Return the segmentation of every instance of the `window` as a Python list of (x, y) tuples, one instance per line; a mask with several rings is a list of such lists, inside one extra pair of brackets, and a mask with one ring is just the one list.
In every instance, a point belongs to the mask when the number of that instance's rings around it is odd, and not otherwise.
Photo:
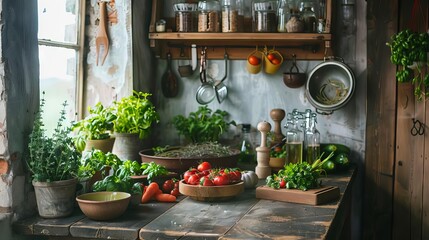
[(67, 120), (71, 121), (76, 119), (76, 113), (81, 114), (81, 102), (83, 79), (83, 56), (85, 0), (38, 0), (38, 24), (40, 83), (41, 98), (43, 91), (46, 104), (44, 118), (48, 131), (55, 128), (63, 102), (67, 100)]

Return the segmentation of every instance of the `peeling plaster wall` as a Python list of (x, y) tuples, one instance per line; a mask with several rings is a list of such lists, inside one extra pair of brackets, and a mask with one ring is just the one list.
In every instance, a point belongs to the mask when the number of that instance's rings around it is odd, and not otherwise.
[(117, 19), (117, 23), (108, 22), (107, 32), (109, 39), (109, 48), (106, 60), (103, 65), (96, 65), (96, 60), (95, 39), (97, 35), (98, 29), (99, 6), (96, 0), (87, 0), (87, 17), (86, 40), (88, 50), (86, 62), (84, 63), (86, 72), (85, 77), (84, 95), (85, 101), (85, 106), (92, 106), (99, 102), (108, 105), (114, 100), (119, 99), (132, 93), (133, 86), (132, 69), (132, 50), (131, 13), (131, 0), (116, 0), (114, 6), (107, 5), (107, 14), (115, 14), (116, 10)]
[(2, 61), (0, 65), (0, 175), (0, 229), (3, 239), (23, 239), (24, 237), (13, 234), (10, 225), (13, 220), (22, 216), (35, 213), (35, 205), (34, 196), (30, 191), (30, 185), (25, 179), (24, 162), (23, 157), (27, 142), (27, 137), (32, 126), (33, 113), (37, 110), (39, 95), (38, 78), (39, 74), (38, 67), (37, 24), (37, 1), (15, 0), (1, 0), (1, 51)]

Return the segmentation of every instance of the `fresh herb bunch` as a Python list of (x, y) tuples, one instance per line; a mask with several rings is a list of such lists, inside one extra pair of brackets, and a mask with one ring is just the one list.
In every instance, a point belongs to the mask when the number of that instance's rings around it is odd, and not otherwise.
[(281, 187), (281, 181), (284, 180), (285, 182), (285, 187), (289, 189), (299, 189), (305, 191), (312, 188), (317, 188), (322, 184), (319, 180), (320, 174), (324, 171), (322, 165), (330, 159), (334, 155), (333, 151), (331, 154), (322, 161), (323, 153), (312, 165), (306, 162), (294, 163), (290, 163), (287, 165), (276, 174), (267, 177), (266, 182), (267, 186), (277, 189)]
[(148, 183), (151, 183), (156, 176), (159, 176), (168, 175), (169, 172), (168, 171), (164, 166), (157, 164), (153, 162), (149, 162), (151, 163), (143, 163), (141, 167), (143, 171), (142, 174), (147, 176)]
[(77, 146), (78, 150), (83, 151), (85, 146), (86, 140), (99, 140), (106, 139), (110, 138), (111, 133), (113, 130), (114, 125), (113, 121), (116, 119), (116, 115), (112, 112), (110, 108), (105, 108), (100, 101), (92, 108), (90, 107), (88, 108), (89, 114), (87, 117), (73, 124), (73, 130), (77, 130), (77, 134), (75, 137), (75, 145)]
[(117, 118), (115, 119), (114, 124), (114, 131), (117, 133), (135, 133), (139, 134), (139, 138), (143, 139), (149, 136), (152, 124), (159, 122), (159, 115), (156, 111), (154, 106), (148, 98), (153, 94), (147, 93), (134, 91), (132, 96), (122, 98), (120, 101), (115, 101), (113, 104), (113, 111)]
[(173, 123), (179, 134), (182, 135), (193, 143), (214, 142), (218, 141), (220, 137), (223, 133), (227, 132), (229, 125), (236, 125), (235, 121), (226, 122), (226, 119), (229, 115), (229, 113), (225, 111), (219, 109), (213, 112), (207, 105), (203, 105), (205, 106), (200, 106), (196, 112), (191, 112), (188, 117), (182, 115), (178, 115), (173, 118)]
[[(390, 59), (392, 63), (401, 67), (397, 70), (396, 77), (397, 81), (402, 82), (407, 82), (411, 81), (415, 86), (414, 93), (418, 98), (418, 100), (422, 100), (423, 96), (427, 96), (429, 95), (426, 91), (429, 87), (429, 73), (424, 74), (421, 68), (420, 62), (427, 63), (427, 54), (429, 51), (429, 34), (424, 32), (420, 33), (414, 32), (408, 29), (406, 29), (391, 37), (391, 42), (385, 44), (390, 47), (391, 53)], [(413, 71), (410, 66), (416, 63), (417, 73), (412, 78)], [(423, 83), (424, 89), (420, 88)]]
[(78, 176), (81, 180), (92, 176), (98, 171), (102, 171), (102, 174), (105, 167), (110, 167), (114, 171), (119, 168), (120, 165), (122, 165), (122, 162), (117, 155), (109, 152), (105, 154), (102, 150), (94, 149), (92, 151), (84, 152), (84, 153), (81, 159), (81, 163), (79, 167)]
[(66, 118), (66, 110), (67, 102), (65, 101), (58, 120), (57, 125), (53, 132), (52, 136), (46, 136), (46, 129), (44, 129), (43, 117), (42, 116), (44, 111), (45, 99), (42, 97), (39, 110), (36, 114), (32, 131), (29, 137), (29, 142), (28, 146), (29, 152), (29, 156), (27, 164), (32, 174), (32, 180), (40, 182), (51, 182), (72, 179), (76, 177), (79, 168), (80, 152), (75, 147), (71, 133), (71, 126), (64, 126)]

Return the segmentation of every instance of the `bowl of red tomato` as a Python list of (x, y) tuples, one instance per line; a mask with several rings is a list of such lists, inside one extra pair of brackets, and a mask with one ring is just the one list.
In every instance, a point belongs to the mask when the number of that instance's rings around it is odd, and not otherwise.
[(212, 168), (209, 162), (202, 162), (195, 168), (191, 168), (183, 174), (183, 178), (179, 183), (179, 192), (184, 195), (199, 201), (222, 201), (230, 199), (238, 195), (244, 191), (244, 184), (241, 179), (241, 170), (234, 168)]

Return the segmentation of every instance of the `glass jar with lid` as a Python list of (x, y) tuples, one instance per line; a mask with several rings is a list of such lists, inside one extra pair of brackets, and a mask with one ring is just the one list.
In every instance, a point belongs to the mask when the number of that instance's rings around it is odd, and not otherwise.
[(220, 32), (220, 9), (221, 9), (219, 1), (215, 0), (203, 0), (198, 2), (198, 32)]
[(253, 20), (253, 32), (277, 32), (277, 1), (271, 0), (254, 0), (252, 4)]
[(221, 22), (222, 28), (222, 32), (238, 32), (239, 28), (239, 14), (238, 7), (235, 0), (222, 0)]
[(190, 3), (184, 0), (176, 0), (174, 4), (173, 5), (173, 9), (175, 13), (175, 17), (176, 29), (177, 32), (195, 32), (196, 30), (196, 19), (197, 3)]

